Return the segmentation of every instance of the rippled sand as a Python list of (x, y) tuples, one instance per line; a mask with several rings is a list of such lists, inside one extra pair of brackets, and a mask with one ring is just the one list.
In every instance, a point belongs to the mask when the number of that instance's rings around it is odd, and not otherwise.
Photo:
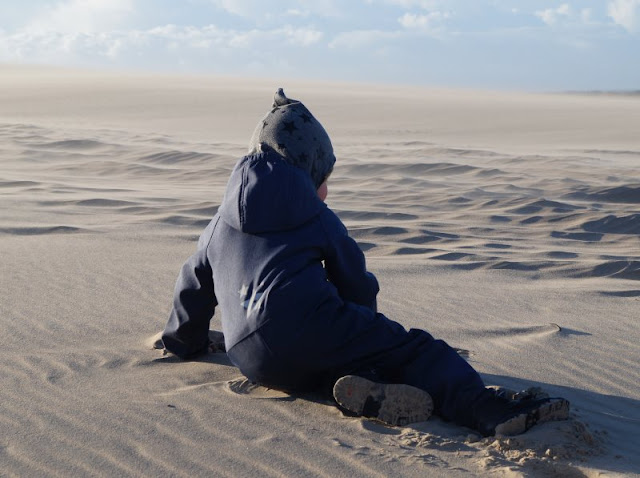
[[(2, 66), (0, 70), (0, 325), (0, 462), (8, 476), (464, 476), (491, 472), (509, 476), (629, 476), (640, 471), (640, 332), (637, 325), (640, 296), (640, 97), (545, 95), (272, 81), (121, 75), (66, 70)], [(255, 124), (270, 107), (272, 93), (280, 86), (311, 109), (332, 136), (338, 158), (327, 199), (359, 242), (381, 284), (379, 310), (408, 327), (420, 327), (460, 348), (488, 383), (517, 389), (535, 385), (573, 402), (569, 421), (541, 425), (516, 438), (481, 439), (470, 431), (435, 419), (398, 429), (344, 416), (321, 396), (292, 396), (247, 384), (222, 352), (195, 362), (181, 362), (150, 347), (166, 320), (177, 273), (222, 199), (228, 174), (244, 150)], [(221, 328), (217, 315), (211, 329)]]

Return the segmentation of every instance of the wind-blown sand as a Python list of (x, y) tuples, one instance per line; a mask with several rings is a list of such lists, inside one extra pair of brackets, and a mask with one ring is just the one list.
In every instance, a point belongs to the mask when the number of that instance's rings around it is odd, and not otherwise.
[[(320, 476), (612, 476), (640, 474), (640, 167), (640, 97), (519, 94), (210, 78), (150, 77), (0, 65), (0, 362), (0, 476)], [(373, 422), (345, 416), (321, 396), (292, 396), (247, 384), (222, 352), (195, 362), (182, 362), (151, 348), (154, 335), (164, 327), (177, 274), (222, 198), (227, 177), (279, 85), (292, 97), (302, 99), (331, 133), (338, 158), (328, 200), (366, 252), (368, 264), (381, 283), (379, 310), (408, 327), (422, 327), (463, 350), (488, 383), (518, 389), (534, 385), (572, 401), (571, 420), (541, 425), (516, 438), (485, 438), (436, 418), (404, 428), (389, 428)], [(221, 328), (218, 314), (210, 327)]]

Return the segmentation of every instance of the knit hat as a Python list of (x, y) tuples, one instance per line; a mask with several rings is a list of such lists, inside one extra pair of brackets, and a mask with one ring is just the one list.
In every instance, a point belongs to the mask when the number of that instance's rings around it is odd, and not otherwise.
[(273, 150), (282, 156), (286, 162), (308, 172), (317, 189), (330, 173), (336, 160), (330, 138), (323, 127), (300, 101), (292, 99), (286, 97), (281, 87), (275, 94), (272, 108), (257, 125), (250, 142), (249, 149), (249, 155), (261, 151)]

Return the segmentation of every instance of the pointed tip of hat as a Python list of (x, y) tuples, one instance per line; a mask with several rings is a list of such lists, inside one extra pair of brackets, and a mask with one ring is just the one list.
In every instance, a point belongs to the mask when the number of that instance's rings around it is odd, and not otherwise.
[(283, 88), (278, 88), (278, 89), (274, 95), (274, 101), (273, 105), (274, 107), (281, 106), (288, 104), (288, 99), (285, 94), (283, 90)]
[(299, 103), (299, 101), (297, 100), (291, 99), (286, 96), (283, 90), (283, 88), (278, 88), (278, 89), (274, 95), (274, 100), (273, 107), (283, 106), (295, 103)]

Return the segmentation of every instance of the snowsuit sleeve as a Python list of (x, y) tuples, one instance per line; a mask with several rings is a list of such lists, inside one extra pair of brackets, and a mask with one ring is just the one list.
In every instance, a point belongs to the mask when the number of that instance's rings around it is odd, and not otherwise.
[(214, 291), (212, 271), (207, 255), (207, 247), (200, 247), (198, 251), (188, 259), (182, 268), (175, 287), (173, 305), (168, 322), (164, 330), (162, 337), (165, 348), (181, 358), (190, 358), (206, 351), (208, 346), (208, 333), (210, 321), (214, 313), (217, 302)]
[(365, 256), (355, 241), (349, 236), (346, 228), (335, 214), (328, 209), (323, 216), (323, 223), (329, 235), (329, 253), (325, 260), (325, 266), (329, 280), (337, 289), (340, 296), (343, 300), (352, 302), (369, 308), (377, 312), (376, 296), (379, 291), (378, 282), (374, 275), (366, 270)]

